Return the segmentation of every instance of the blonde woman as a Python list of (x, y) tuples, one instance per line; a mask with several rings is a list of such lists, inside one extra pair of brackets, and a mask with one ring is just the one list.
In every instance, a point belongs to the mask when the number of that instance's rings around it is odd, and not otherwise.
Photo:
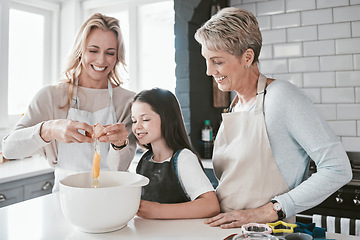
[(58, 190), (58, 180), (70, 174), (86, 171), (91, 171), (94, 139), (84, 134), (87, 132), (93, 134), (93, 125), (99, 123), (105, 126), (99, 139), (101, 154), (101, 169), (126, 170), (133, 158), (136, 144), (131, 130), (130, 103), (136, 94), (121, 87), (122, 82), (118, 73), (120, 67), (125, 67), (123, 40), (118, 20), (98, 13), (90, 17), (81, 27), (74, 44), (65, 73), (67, 79), (62, 81), (58, 84), (47, 86), (40, 90), (30, 104), (25, 114), (16, 125), (14, 130), (3, 139), (3, 153), (6, 158), (15, 159), (31, 156), (38, 153), (45, 155), (51, 165), (55, 167), (55, 182), (53, 191)]

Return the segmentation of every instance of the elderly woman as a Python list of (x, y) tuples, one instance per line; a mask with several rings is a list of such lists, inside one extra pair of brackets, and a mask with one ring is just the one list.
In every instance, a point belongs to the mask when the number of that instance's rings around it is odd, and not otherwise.
[[(220, 226), (224, 228), (238, 227), (246, 223), (252, 222), (265, 223), (283, 219), (292, 223), (296, 214), (319, 204), (338, 189), (351, 180), (352, 174), (349, 160), (340, 141), (317, 111), (311, 101), (294, 85), (286, 81), (268, 78), (260, 73), (257, 65), (262, 43), (262, 38), (256, 18), (250, 12), (235, 8), (224, 8), (197, 30), (194, 38), (202, 45), (202, 54), (206, 61), (208, 75), (213, 77), (221, 91), (236, 91), (236, 96), (231, 105), (228, 113), (223, 114), (223, 120), (215, 141), (213, 157), (214, 170), (219, 182), (217, 193), (222, 213), (205, 221), (212, 226)], [(316, 163), (317, 172), (307, 179), (310, 158)]]

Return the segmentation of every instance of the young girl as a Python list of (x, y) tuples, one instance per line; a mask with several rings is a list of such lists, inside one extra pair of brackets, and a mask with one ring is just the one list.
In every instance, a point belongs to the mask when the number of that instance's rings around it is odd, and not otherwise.
[(141, 201), (139, 210), (137, 215), (144, 218), (157, 219), (204, 218), (216, 215), (220, 210), (218, 201), (213, 188), (203, 170), (199, 159), (192, 149), (186, 132), (179, 104), (175, 96), (169, 91), (157, 88), (143, 91), (136, 95), (131, 107), (132, 117), (132, 130), (138, 141), (138, 143), (148, 149), (143, 155), (138, 164), (136, 172), (150, 178), (150, 183), (143, 188)]

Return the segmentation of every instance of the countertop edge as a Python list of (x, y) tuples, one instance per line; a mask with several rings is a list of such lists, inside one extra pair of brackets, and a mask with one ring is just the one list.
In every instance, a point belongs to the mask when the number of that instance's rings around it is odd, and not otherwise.
[(13, 160), (6, 162), (0, 164), (0, 184), (2, 184), (19, 180), (32, 177), (46, 174), (54, 172), (54, 170), (48, 163), (44, 156), (37, 155), (32, 157), (28, 158)]

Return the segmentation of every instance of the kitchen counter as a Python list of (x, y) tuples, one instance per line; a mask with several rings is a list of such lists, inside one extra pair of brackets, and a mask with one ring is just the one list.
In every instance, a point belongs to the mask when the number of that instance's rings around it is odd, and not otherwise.
[(54, 172), (53, 168), (49, 165), (47, 160), (43, 156), (37, 155), (32, 157), (4, 162), (0, 164), (0, 184), (18, 180), (30, 177), (37, 176)]
[(53, 168), (50, 167), (46, 159), (41, 156), (34, 156), (34, 157), (16, 160), (7, 161), (0, 164), (0, 208), (26, 200), (51, 193), (52, 187), (54, 183), (54, 179)]
[[(180, 240), (187, 239), (221, 240), (233, 233), (238, 233), (240, 229), (222, 229), (217, 227), (213, 228), (203, 223), (204, 219), (174, 220), (151, 220), (135, 217), (122, 229), (113, 232), (100, 234), (90, 234), (81, 232), (74, 228), (65, 218), (62, 211), (58, 192), (48, 195), (36, 198), (9, 206), (0, 209), (0, 239), (4, 240), (21, 239), (60, 239), (73, 240), (120, 239), (124, 239), (128, 240), (135, 239), (159, 240), (164, 239)], [(328, 233), (327, 237), (340, 240), (352, 240), (359, 239), (358, 237), (335, 234)]]

